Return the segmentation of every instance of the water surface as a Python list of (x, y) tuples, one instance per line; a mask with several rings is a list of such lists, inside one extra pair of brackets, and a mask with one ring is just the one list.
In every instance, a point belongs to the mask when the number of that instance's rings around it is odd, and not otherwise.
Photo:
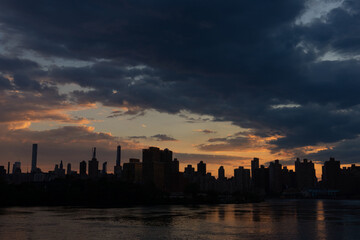
[(251, 204), (207, 205), (191, 206), (159, 206), (103, 209), (56, 207), (17, 207), (0, 209), (0, 240), (37, 239), (85, 239), (182, 239), (360, 239), (360, 201), (310, 200), (277, 200)]

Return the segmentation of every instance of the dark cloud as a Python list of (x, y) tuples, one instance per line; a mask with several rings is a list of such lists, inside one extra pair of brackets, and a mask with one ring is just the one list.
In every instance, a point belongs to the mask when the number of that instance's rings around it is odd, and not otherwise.
[(187, 123), (200, 123), (212, 121), (215, 119), (208, 117), (201, 117), (203, 116), (197, 117), (191, 117), (183, 113), (179, 113), (181, 114), (178, 114), (178, 116), (185, 119)]
[(206, 129), (197, 129), (192, 131), (199, 132), (206, 134), (212, 134), (217, 132), (212, 130)]
[(0, 76), (0, 90), (9, 89), (11, 88), (11, 84), (8, 78), (6, 78), (2, 76)]
[(51, 120), (56, 121), (77, 123), (86, 121), (86, 119), (79, 117), (71, 117), (63, 111), (76, 109), (78, 107), (73, 104), (65, 94), (60, 94), (56, 86), (46, 80), (47, 72), (41, 68), (38, 64), (32, 61), (3, 55), (0, 55), (0, 113), (0, 123), (5, 123), (31, 121)]
[(178, 141), (178, 140), (165, 134), (157, 134), (152, 136), (151, 137), (151, 138), (157, 141)]
[[(359, 40), (360, 5), (354, 1), (344, 1), (341, 7), (332, 10), (323, 17), (305, 25), (295, 24), (296, 20), (305, 10), (305, 1), (276, 0), (232, 1), (221, 2), (215, 1), (109, 1), (105, 3), (96, 1), (68, 1), (54, 2), (44, 1), (28, 2), (12, 0), (0, 1), (1, 40), (4, 46), (16, 45), (9, 53), (20, 55), (22, 50), (30, 50), (44, 57), (60, 57), (70, 60), (87, 60), (94, 63), (87, 66), (60, 67), (54, 66), (44, 73), (39, 71), (36, 63), (14, 59), (25, 72), (14, 73), (14, 83), (23, 89), (41, 92), (46, 91), (40, 81), (31, 77), (45, 75), (54, 84), (74, 83), (92, 90), (86, 91), (74, 91), (71, 95), (71, 100), (79, 104), (100, 102), (108, 106), (127, 107), (130, 115), (142, 114), (146, 109), (155, 109), (161, 112), (181, 114), (185, 110), (189, 112), (212, 116), (214, 121), (229, 121), (241, 127), (251, 129), (256, 136), (263, 137), (274, 135), (284, 136), (270, 142), (274, 151), (354, 139), (360, 134), (359, 113), (359, 60), (351, 58), (360, 54)], [(203, 145), (204, 149), (241, 147), (249, 144), (249, 136), (238, 136), (219, 140), (219, 143)], [(1, 72), (15, 71), (14, 62), (0, 65)], [(331, 52), (337, 57), (331, 61), (325, 58)], [(113, 113), (110, 117), (117, 117), (123, 113)], [(193, 119), (189, 117), (189, 121), (195, 122), (200, 119)]]
[(233, 135), (221, 138), (212, 138), (208, 139), (208, 143), (202, 144), (196, 146), (199, 150), (206, 151), (245, 151), (251, 149), (251, 150), (255, 150), (260, 148), (266, 146), (266, 143), (257, 141), (260, 139), (251, 138), (248, 133), (240, 132)]
[(0, 71), (3, 73), (23, 72), (33, 72), (39, 70), (39, 64), (33, 61), (29, 60), (21, 59), (14, 57), (10, 57), (2, 55), (0, 55)]
[(149, 137), (145, 136), (129, 136), (128, 138), (130, 139), (137, 140), (141, 139), (146, 140), (165, 141), (178, 141), (178, 140), (172, 137), (165, 134), (157, 134)]
[(130, 136), (127, 138), (132, 139), (146, 139), (149, 137), (143, 136)]
[(348, 164), (359, 163), (360, 161), (360, 138), (355, 138), (355, 139), (344, 141), (339, 141), (341, 142), (335, 144), (335, 146), (328, 146), (327, 148), (320, 151), (319, 152), (306, 155), (306, 157), (322, 162), (329, 160), (330, 157), (335, 157), (336, 159), (341, 161), (341, 164)]
[(134, 119), (140, 116), (144, 116), (146, 112), (138, 108), (134, 107), (132, 108), (122, 111), (118, 110), (110, 112), (112, 113), (106, 118), (115, 118), (124, 116), (128, 116), (131, 115), (132, 117), (128, 119), (130, 120)]

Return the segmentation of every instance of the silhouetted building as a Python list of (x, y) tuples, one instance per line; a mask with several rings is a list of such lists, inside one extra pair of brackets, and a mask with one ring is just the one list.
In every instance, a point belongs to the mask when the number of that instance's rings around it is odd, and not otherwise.
[(195, 169), (196, 168), (192, 167), (192, 165), (188, 164), (190, 165), (186, 165), (188, 166), (184, 168), (184, 175), (187, 176), (193, 176), (195, 173)]
[(234, 190), (237, 191), (244, 192), (249, 190), (250, 188), (250, 170), (248, 169), (244, 169), (244, 167), (240, 166), (236, 169), (234, 169), (234, 182), (235, 180)]
[(131, 158), (129, 159), (129, 163), (124, 163), (123, 166), (122, 179), (127, 182), (130, 183), (141, 183), (142, 179), (142, 164), (139, 159)]
[(161, 151), (159, 148), (153, 147), (148, 148), (150, 149), (143, 149), (143, 154), (142, 158), (143, 164), (143, 175), (142, 179), (145, 184), (154, 184), (154, 171), (155, 171), (154, 167), (154, 163), (156, 162), (160, 162), (161, 160)]
[(37, 152), (38, 146), (37, 144), (33, 144), (32, 147), (32, 160), (31, 171), (32, 173), (37, 171)]
[(0, 177), (2, 178), (6, 176), (6, 170), (4, 166), (0, 166)]
[(117, 149), (116, 162), (116, 166), (120, 166), (121, 164), (121, 146), (119, 145), (118, 144)]
[(295, 163), (296, 181), (298, 189), (303, 190), (301, 189), (305, 189), (314, 188), (316, 184), (317, 180), (315, 172), (314, 164), (306, 159), (304, 159), (302, 163), (298, 157)]
[(13, 169), (12, 174), (20, 174), (21, 172), (21, 162), (15, 162), (13, 165)]
[(275, 160), (275, 161), (270, 163), (269, 168), (269, 188), (270, 192), (274, 194), (278, 194), (282, 192), (282, 174), (281, 169), (282, 171), (282, 166), (279, 162), (279, 160)]
[(82, 161), (81, 163), (80, 161), (80, 166), (79, 170), (80, 172), (80, 176), (86, 176), (86, 172), (87, 166), (86, 161)]
[(7, 174), (10, 174), (10, 162), (8, 162), (8, 165)]
[(255, 170), (259, 168), (259, 158), (254, 158), (251, 162), (251, 178), (253, 179), (255, 175)]
[(200, 175), (205, 176), (206, 174), (206, 164), (202, 161), (200, 161), (197, 165), (197, 173)]
[(220, 166), (218, 170), (218, 179), (221, 180), (225, 180), (225, 171), (223, 166)]
[(172, 165), (172, 171), (176, 173), (180, 172), (179, 171), (179, 162), (177, 158), (174, 158)]
[(330, 158), (330, 160), (325, 162), (323, 167), (322, 168), (322, 180), (324, 185), (328, 188), (337, 188), (339, 187), (340, 175), (340, 161), (335, 161), (335, 158)]
[(264, 165), (261, 165), (260, 168), (256, 169), (254, 169), (254, 176), (252, 179), (253, 186), (257, 189), (259, 189), (263, 191), (264, 192), (268, 192), (269, 190), (269, 168), (265, 168)]
[(67, 166), (67, 175), (71, 175), (72, 174), (71, 167), (71, 163), (68, 163)]
[(65, 176), (65, 169), (63, 168), (63, 164), (62, 159), (59, 165), (57, 163), (55, 166), (54, 171), (50, 172), (51, 178), (64, 178)]
[(102, 174), (105, 175), (107, 174), (107, 162), (105, 162), (103, 163)]
[(94, 178), (98, 177), (99, 171), (99, 166), (98, 168), (99, 162), (97, 161), (96, 154), (96, 149), (94, 146), (93, 151), (93, 156), (91, 160), (90, 160), (88, 164), (89, 164), (88, 169), (88, 174), (90, 178)]
[(172, 161), (172, 152), (168, 149), (161, 150), (155, 147), (151, 147), (148, 149), (143, 149), (143, 177), (142, 179), (144, 184), (150, 184), (154, 185), (158, 188), (164, 190), (172, 190), (174, 182), (174, 178), (178, 178), (178, 164), (179, 166), (178, 160)]
[(346, 168), (345, 166), (341, 171), (341, 188), (340, 188), (342, 193), (348, 195), (348, 196), (355, 195), (355, 196), (359, 194), (360, 190), (360, 166), (355, 166), (355, 164), (352, 164), (351, 167)]
[(285, 165), (281, 171), (281, 178), (282, 190), (289, 189), (295, 189), (297, 186), (297, 181), (295, 172), (292, 170), (288, 170), (288, 169)]
[(114, 167), (114, 174), (118, 177), (122, 176), (121, 175), (122, 168), (121, 167), (121, 146), (119, 146), (121, 145), (117, 146), (116, 163), (116, 165)]

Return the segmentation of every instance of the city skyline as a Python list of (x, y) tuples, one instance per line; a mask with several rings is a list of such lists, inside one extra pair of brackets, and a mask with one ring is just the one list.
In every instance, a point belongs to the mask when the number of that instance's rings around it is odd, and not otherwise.
[[(21, 169), (21, 162), (15, 162), (11, 171), (9, 161), (7, 169), (0, 165), (0, 187), (20, 189), (24, 186), (29, 189), (35, 187), (34, 191), (40, 191), (39, 194), (31, 194), (40, 202), (50, 201), (39, 198), (42, 194), (51, 199), (59, 186), (65, 194), (61, 204), (88, 204), (88, 198), (80, 192), (84, 191), (91, 196), (99, 196), (93, 199), (99, 204), (109, 201), (115, 204), (120, 204), (129, 201), (120, 194), (119, 188), (126, 189), (137, 202), (156, 201), (166, 201), (171, 203), (175, 198), (184, 203), (188, 201), (208, 201), (233, 203), (240, 201), (260, 201), (266, 197), (305, 198), (331, 198), (344, 197), (348, 198), (357, 197), (360, 177), (360, 167), (353, 164), (349, 167), (342, 166), (340, 161), (331, 158), (323, 163), (321, 179), (316, 178), (315, 164), (310, 160), (296, 158), (294, 170), (282, 165), (278, 159), (270, 162), (268, 166), (260, 165), (259, 158), (252, 158), (251, 163), (251, 170), (241, 165), (233, 169), (233, 174), (227, 177), (225, 167), (219, 166), (217, 176), (212, 175), (207, 169), (207, 164), (203, 161), (198, 162), (196, 168), (189, 164), (181, 171), (178, 159), (174, 157), (173, 152), (166, 148), (150, 147), (142, 150), (142, 159), (131, 158), (121, 166), (121, 145), (116, 147), (116, 157), (113, 174), (107, 171), (107, 161), (103, 162), (102, 167), (97, 158), (97, 149), (93, 146), (91, 157), (88, 161), (83, 160), (79, 164), (79, 171), (73, 171), (72, 165), (61, 160), (51, 171), (44, 172), (37, 165), (38, 144), (32, 144), (32, 171), (24, 173)], [(12, 198), (16, 196), (16, 192), (7, 196), (6, 204), (10, 204)], [(104, 191), (109, 191), (105, 200), (100, 197)], [(139, 198), (139, 194), (145, 194), (145, 199)], [(26, 191), (20, 190), (21, 194), (26, 194)], [(151, 199), (158, 194), (160, 198)], [(25, 203), (30, 200), (19, 200)], [(86, 190), (80, 190), (83, 186)], [(202, 199), (202, 195), (207, 197)], [(93, 188), (94, 183), (97, 187)]]
[(71, 162), (86, 158), (89, 146), (97, 146), (106, 162), (111, 158), (114, 147), (122, 145), (124, 158), (139, 157), (141, 149), (153, 146), (172, 149), (181, 161), (195, 163), (201, 160), (208, 162), (210, 169), (214, 174), (221, 165), (228, 169), (247, 164), (247, 160), (257, 156), (262, 164), (274, 160), (291, 161), (297, 157), (316, 160), (316, 171), (321, 173), (321, 164), (333, 156), (348, 165), (360, 163), (360, 99), (358, 95), (360, 72), (357, 23), (360, 18), (360, 5), (351, 0), (264, 1), (194, 2), (188, 1), (112, 1), (105, 3), (90, 0), (76, 2), (67, 0), (59, 2), (4, 0), (0, 2), (0, 74), (0, 150), (3, 154), (0, 160), (1, 165), (27, 159), (30, 151), (26, 146), (35, 142), (42, 146), (40, 158), (45, 169), (66, 158)]
[[(38, 143), (32, 143), (31, 161), (30, 162), (31, 170), (29, 171), (28, 165), (23, 163), (22, 166), (27, 168), (26, 169), (22, 168), (22, 173), (45, 172), (50, 172), (59, 167), (59, 163), (63, 164), (67, 164), (67, 172), (71, 172), (71, 170), (78, 169), (74, 172), (81, 175), (81, 166), (82, 162), (85, 162), (85, 174), (89, 174), (87, 164), (94, 160), (97, 162), (96, 170), (97, 168), (99, 172), (103, 172), (105, 167), (105, 173), (115, 174), (121, 172), (124, 164), (129, 163), (137, 159), (140, 161), (141, 157), (136, 158), (135, 156), (130, 157), (127, 159), (121, 159), (122, 154), (120, 145), (118, 145), (114, 151), (114, 155), (113, 159), (97, 160), (97, 148), (93, 147), (91, 150), (91, 154), (92, 158), (88, 158), (76, 161), (75, 163), (64, 160), (60, 160), (51, 167), (41, 168), (41, 165), (38, 165)], [(260, 164), (260, 159), (256, 157), (252, 159), (243, 160), (245, 164), (230, 168), (221, 165), (216, 169), (207, 168), (207, 170), (203, 170), (203, 174), (209, 173), (219, 179), (219, 171), (220, 168), (224, 177), (229, 178), (233, 176), (232, 172), (240, 166), (244, 168), (251, 169), (251, 176), (253, 176), (253, 169), (259, 168), (261, 166), (269, 167), (274, 161), (278, 161), (287, 169), (295, 172), (297, 164), (301, 158), (297, 158), (292, 161), (283, 162), (277, 159), (272, 161), (267, 162), (264, 164)], [(322, 178), (323, 172), (323, 164), (322, 164), (312, 160), (304, 159), (304, 161), (309, 161), (312, 163), (314, 170), (314, 175), (318, 180)], [(190, 164), (189, 162), (181, 162), (181, 160), (176, 157), (173, 159), (179, 160), (180, 169), (185, 169), (194, 165), (197, 165), (197, 171), (199, 171), (199, 164), (205, 163), (205, 169), (206, 169), (206, 161), (198, 160), (198, 162)], [(14, 173), (16, 167), (20, 167), (21, 161), (9, 162), (4, 167), (7, 172)], [(350, 167), (355, 164), (341, 164), (341, 167)], [(108, 171), (107, 168), (108, 161), (112, 170)], [(65, 167), (60, 167), (60, 169), (63, 169), (65, 175)], [(149, 149), (154, 148), (159, 148), (157, 147), (149, 147)], [(330, 160), (335, 158), (329, 156)], [(99, 168), (102, 164), (103, 168)], [(11, 170), (9, 166), (13, 166)], [(140, 151), (143, 152), (144, 148)], [(168, 148), (164, 149), (168, 151)]]

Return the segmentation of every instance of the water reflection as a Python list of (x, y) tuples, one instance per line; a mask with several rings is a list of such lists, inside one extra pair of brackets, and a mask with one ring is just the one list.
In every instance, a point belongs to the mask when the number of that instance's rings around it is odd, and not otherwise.
[(300, 239), (360, 239), (360, 235), (358, 229), (360, 225), (360, 202), (356, 201), (288, 200), (281, 201), (277, 200), (254, 204), (226, 205), (176, 206), (162, 206), (103, 209), (48, 207), (34, 208), (10, 208), (0, 209), (0, 239), (4, 240), (31, 239), (121, 239), (127, 238), (132, 239)]

